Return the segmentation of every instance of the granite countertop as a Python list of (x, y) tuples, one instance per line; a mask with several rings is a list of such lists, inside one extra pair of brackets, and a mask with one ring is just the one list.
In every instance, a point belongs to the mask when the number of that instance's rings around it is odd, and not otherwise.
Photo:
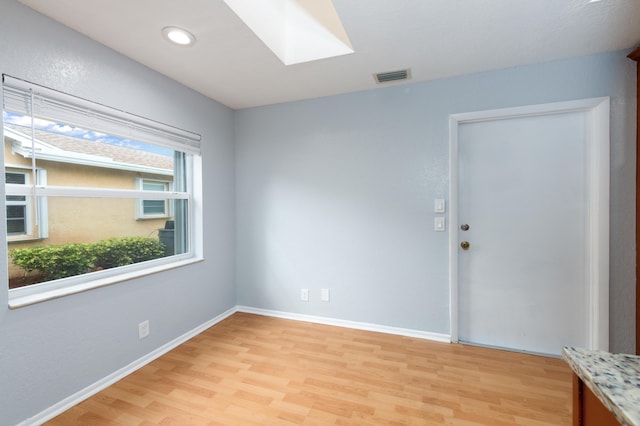
[(608, 352), (569, 347), (564, 347), (562, 351), (563, 357), (568, 363), (576, 374), (623, 425), (640, 426), (640, 356), (621, 354), (613, 354)]

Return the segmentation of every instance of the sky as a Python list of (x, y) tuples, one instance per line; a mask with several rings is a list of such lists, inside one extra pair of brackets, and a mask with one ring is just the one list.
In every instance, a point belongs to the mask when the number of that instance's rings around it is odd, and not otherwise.
[[(93, 141), (145, 151), (168, 156), (173, 156), (172, 150), (132, 140), (102, 133), (90, 130), (86, 130), (65, 124), (60, 124), (38, 118), (34, 118), (34, 123), (36, 129), (83, 139)], [(9, 112), (3, 111), (3, 122), (26, 127), (31, 127), (31, 117), (21, 115)]]

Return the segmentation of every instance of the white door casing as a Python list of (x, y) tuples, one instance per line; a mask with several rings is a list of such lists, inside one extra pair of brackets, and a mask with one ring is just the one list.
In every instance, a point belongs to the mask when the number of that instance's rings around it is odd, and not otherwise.
[[(588, 174), (586, 181), (586, 237), (584, 251), (586, 259), (585, 278), (585, 303), (584, 309), (587, 333), (587, 347), (594, 349), (608, 350), (609, 216), (609, 98), (598, 98), (582, 100), (458, 114), (450, 115), (450, 209), (449, 213), (450, 289), (450, 324), (451, 340), (456, 343), (460, 337), (460, 300), (459, 296), (460, 236), (458, 219), (460, 203), (459, 196), (459, 169), (458, 140), (461, 127), (469, 124), (521, 118), (562, 114), (581, 113), (586, 119), (585, 169)], [(473, 255), (473, 246), (468, 254)]]

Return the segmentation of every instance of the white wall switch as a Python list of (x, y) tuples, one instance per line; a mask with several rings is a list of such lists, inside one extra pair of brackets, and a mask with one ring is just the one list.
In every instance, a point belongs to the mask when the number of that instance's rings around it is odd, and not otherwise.
[(435, 217), (434, 220), (434, 230), (439, 232), (443, 232), (446, 230), (445, 219), (444, 217)]
[(303, 301), (309, 301), (309, 289), (301, 289), (300, 296), (300, 300)]
[(435, 199), (434, 202), (434, 212), (437, 213), (445, 213), (446, 209), (446, 204), (444, 199)]
[(330, 299), (330, 293), (328, 288), (325, 288), (321, 289), (321, 301), (326, 302), (328, 302)]

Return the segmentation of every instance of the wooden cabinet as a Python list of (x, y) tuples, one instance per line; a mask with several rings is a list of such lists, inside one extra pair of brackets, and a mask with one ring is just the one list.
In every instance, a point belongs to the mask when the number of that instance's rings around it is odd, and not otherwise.
[(573, 374), (573, 426), (619, 426), (620, 424), (614, 416), (574, 372)]

